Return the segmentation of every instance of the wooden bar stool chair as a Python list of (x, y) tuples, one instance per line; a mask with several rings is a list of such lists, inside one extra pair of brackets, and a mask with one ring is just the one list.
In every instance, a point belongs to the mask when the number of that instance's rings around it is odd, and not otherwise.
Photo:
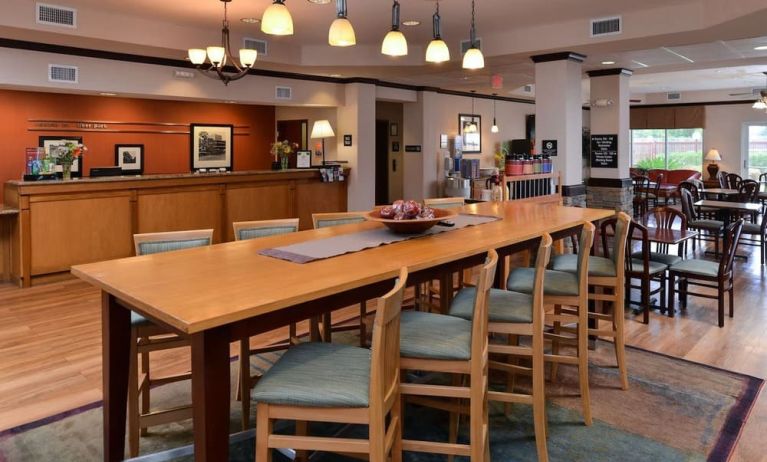
[[(260, 462), (272, 462), (272, 448), (293, 448), (299, 451), (322, 451), (368, 455), (370, 462), (401, 461), (401, 416), (399, 354), (401, 304), (408, 271), (403, 268), (393, 289), (378, 300), (373, 329), (372, 349), (329, 343), (303, 343), (288, 350), (282, 358), (266, 372), (251, 394), (257, 406), (256, 449), (255, 461)], [(369, 425), (368, 440), (359, 439), (317, 437), (308, 435), (308, 421)], [(297, 420), (296, 435), (279, 435), (273, 433), (273, 421), (278, 419)]]
[[(527, 294), (491, 288), (488, 297), (488, 330), (490, 335), (499, 334), (513, 337), (515, 341), (505, 345), (494, 343), (489, 343), (489, 353), (505, 355), (510, 358), (526, 358), (531, 360), (531, 368), (508, 362), (489, 361), (489, 367), (514, 374), (519, 373), (533, 376), (531, 394), (514, 393), (513, 380), (505, 392), (489, 391), (488, 400), (509, 403), (519, 403), (532, 405), (536, 444), (539, 461), (543, 462), (548, 460), (546, 440), (546, 431), (544, 373), (544, 315), (543, 294), (544, 274), (551, 253), (552, 239), (550, 235), (544, 233), (538, 248), (535, 267), (535, 275), (532, 294)], [(472, 320), (477, 288), (469, 287), (460, 290), (451, 304), (450, 315)], [(531, 345), (519, 345), (516, 340), (520, 336), (531, 337)]]
[[(312, 340), (316, 340), (321, 339), (326, 342), (331, 342), (332, 338), (332, 332), (355, 330), (359, 330), (360, 342), (360, 346), (367, 347), (367, 328), (366, 321), (368, 314), (366, 301), (361, 301), (359, 309), (359, 323), (356, 325), (343, 325), (333, 326), (330, 312), (324, 314), (322, 318), (321, 327), (318, 333), (316, 327), (320, 324), (313, 321), (312, 328)], [(319, 229), (323, 228), (363, 222), (366, 221), (364, 214), (366, 212), (339, 212), (337, 213), (318, 213), (312, 214), (313, 225), (314, 229)]]
[[(590, 405), (590, 394), (588, 376), (588, 295), (589, 254), (592, 246), (595, 228), (592, 223), (584, 222), (580, 234), (576, 267), (576, 272), (564, 271), (546, 270), (544, 276), (544, 295), (543, 304), (554, 305), (554, 314), (546, 313), (546, 323), (553, 323), (553, 332), (545, 333), (544, 338), (552, 342), (552, 352), (544, 356), (545, 360), (552, 363), (551, 376), (552, 381), (556, 379), (559, 363), (577, 365), (579, 374), (579, 384), (585, 425), (591, 425), (592, 421)], [(532, 294), (535, 280), (535, 268), (515, 268), (508, 276), (507, 287), (510, 291)], [(576, 346), (575, 356), (560, 354), (560, 344), (568, 344)], [(569, 328), (572, 324), (577, 326), (573, 329)], [(565, 310), (563, 306), (573, 307)]]
[[(189, 341), (161, 326), (157, 325), (135, 312), (131, 312), (131, 346), (128, 394), (128, 433), (129, 453), (132, 458), (139, 454), (139, 436), (147, 436), (149, 427), (192, 418), (192, 405), (185, 405), (163, 410), (151, 410), (150, 394), (152, 386), (166, 384), (191, 379), (191, 373), (187, 373), (163, 377), (155, 377), (151, 374), (150, 361), (150, 352), (186, 347), (190, 346)], [(135, 254), (139, 256), (212, 245), (213, 229), (141, 234), (134, 235)]]
[[(249, 427), (250, 419), (250, 390), (260, 376), (251, 376), (249, 359), (251, 355), (284, 350), (298, 342), (295, 322), (289, 325), (289, 333), (287, 341), (265, 347), (254, 349), (250, 348), (249, 338), (240, 340), (240, 345), (238, 381), (236, 395), (242, 402), (242, 427), (244, 431)], [(253, 239), (289, 233), (297, 232), (299, 227), (299, 218), (284, 219), (238, 222), (233, 223), (234, 236), (236, 241)]]
[[(497, 253), (491, 249), (479, 274), (474, 294), (471, 321), (452, 316), (420, 311), (403, 311), (401, 319), (400, 366), (403, 371), (418, 371), (430, 373), (444, 373), (453, 375), (452, 386), (402, 382), (400, 386), (401, 394), (420, 404), (450, 411), (451, 415), (449, 443), (429, 441), (403, 440), (402, 449), (406, 451), (466, 456), (473, 462), (489, 461), (489, 433), (487, 400), (488, 386), (488, 336), (487, 297), (494, 278), (498, 257)], [(470, 422), (469, 444), (456, 444), (458, 425), (458, 415), (468, 413)], [(469, 400), (468, 410), (460, 400)], [(468, 386), (462, 384), (464, 378), (468, 378)], [(453, 401), (445, 402), (446, 398)]]

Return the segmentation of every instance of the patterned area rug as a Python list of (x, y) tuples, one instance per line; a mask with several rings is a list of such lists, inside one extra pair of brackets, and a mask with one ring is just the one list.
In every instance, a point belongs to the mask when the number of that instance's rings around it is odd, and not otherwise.
[[(611, 345), (600, 341), (597, 350), (591, 353), (590, 381), (592, 394), (593, 426), (587, 427), (582, 423), (575, 367), (561, 366), (557, 384), (547, 383), (549, 435), (548, 446), (551, 461), (725, 461), (730, 455), (763, 383), (760, 379), (634, 348), (627, 349), (631, 389), (620, 391)], [(35, 461), (93, 461), (101, 459), (101, 403), (88, 406), (0, 433), (0, 462)], [(500, 406), (492, 405), (491, 410), (491, 448), (493, 461), (536, 461), (531, 409), (523, 405), (515, 405), (507, 417)], [(191, 461), (192, 421), (152, 428), (150, 435), (142, 439), (140, 461), (172, 460)], [(408, 438), (445, 440), (447, 431), (445, 413), (409, 405), (406, 409), (405, 431)], [(232, 451), (230, 461), (253, 461), (253, 431), (239, 432), (239, 403), (233, 401), (231, 411)], [(164, 405), (188, 402), (190, 384), (181, 383), (158, 387), (153, 394), (153, 400)], [(311, 432), (324, 434), (340, 432), (347, 436), (365, 435), (365, 428), (341, 428), (315, 424)], [(253, 369), (267, 369), (278, 356), (271, 354), (253, 357)], [(406, 461), (443, 461), (444, 457), (421, 454), (406, 454)], [(346, 460), (336, 455), (316, 455), (312, 460), (327, 462)], [(281, 427), (286, 432), (291, 431), (288, 423)], [(279, 455), (274, 460), (289, 460)], [(232, 364), (233, 377), (237, 366)]]

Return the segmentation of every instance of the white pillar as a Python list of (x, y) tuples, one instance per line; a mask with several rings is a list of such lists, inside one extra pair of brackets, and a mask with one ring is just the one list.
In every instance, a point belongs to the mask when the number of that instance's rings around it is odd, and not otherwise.
[[(336, 127), (336, 138), (338, 159), (348, 161), (348, 165), (351, 169), (348, 188), (348, 210), (352, 211), (371, 210), (375, 204), (375, 116), (376, 90), (373, 84), (352, 83), (345, 86), (345, 100), (344, 105), (338, 108), (338, 127)], [(344, 146), (343, 135), (352, 135), (352, 146)]]

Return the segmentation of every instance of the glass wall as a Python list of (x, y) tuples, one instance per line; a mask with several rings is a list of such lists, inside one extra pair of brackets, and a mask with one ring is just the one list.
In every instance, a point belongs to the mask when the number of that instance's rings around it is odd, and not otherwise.
[(703, 129), (699, 128), (692, 129), (653, 129), (631, 130), (631, 141), (632, 167), (644, 169), (665, 169), (674, 170), (679, 169), (702, 170), (703, 156)]

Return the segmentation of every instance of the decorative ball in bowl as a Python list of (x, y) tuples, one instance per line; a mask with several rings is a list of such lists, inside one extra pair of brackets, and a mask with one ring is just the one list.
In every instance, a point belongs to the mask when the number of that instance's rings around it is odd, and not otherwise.
[(373, 221), (382, 223), (395, 233), (402, 234), (414, 234), (423, 233), (434, 226), (441, 221), (449, 220), (458, 215), (455, 211), (440, 209), (433, 209), (423, 205), (415, 201), (397, 201), (390, 206), (385, 206), (366, 213), (365, 218), (369, 221)]

